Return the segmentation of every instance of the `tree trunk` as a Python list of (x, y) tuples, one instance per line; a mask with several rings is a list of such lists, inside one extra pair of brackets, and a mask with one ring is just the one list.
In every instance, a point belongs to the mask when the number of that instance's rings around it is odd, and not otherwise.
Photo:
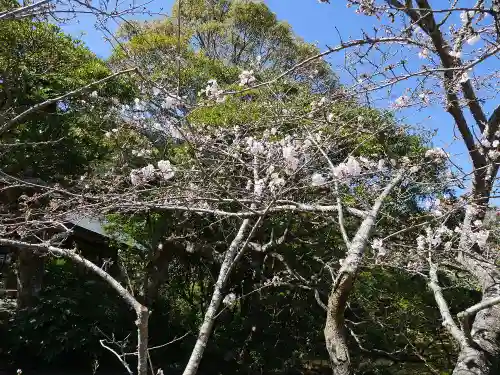
[(137, 349), (138, 359), (137, 371), (138, 375), (147, 375), (148, 369), (148, 327), (149, 311), (145, 306), (141, 306), (136, 312), (137, 316), (137, 320), (136, 323), (137, 327), (138, 343)]
[(345, 306), (348, 295), (340, 290), (338, 289), (330, 295), (328, 302), (328, 308), (327, 319), (324, 331), (326, 346), (330, 359), (334, 375), (350, 375), (352, 370), (345, 329), (344, 316)]
[(334, 375), (350, 375), (352, 371), (346, 336), (344, 320), (344, 314), (348, 299), (351, 293), (360, 267), (362, 263), (363, 256), (372, 231), (375, 225), (375, 221), (385, 199), (396, 185), (403, 179), (403, 173), (400, 171), (377, 198), (368, 214), (359, 227), (352, 241), (348, 246), (347, 255), (339, 270), (328, 299), (327, 315), (324, 333), (326, 345)]
[(498, 305), (481, 311), (476, 316), (472, 328), (472, 337), (476, 346), (468, 346), (461, 349), (452, 375), (498, 375), (500, 370), (499, 366), (500, 348), (499, 340), (500, 334), (500, 306)]
[(30, 250), (24, 249), (20, 249), (18, 255), (18, 278), (17, 309), (29, 309), (33, 307), (39, 295), (42, 288), (42, 282), (44, 270), (44, 258)]
[(198, 337), (188, 362), (182, 375), (195, 375), (200, 364), (210, 336), (212, 332), (217, 312), (222, 302), (223, 298), (222, 291), (226, 284), (232, 267), (250, 223), (249, 219), (244, 219), (237, 234), (230, 245), (227, 251), (217, 279), (209, 306), (205, 314), (203, 322), (199, 330)]
[[(500, 368), (499, 364), (500, 356), (500, 305), (495, 305), (478, 312), (474, 318), (472, 326), (471, 334), (474, 346), (465, 346), (461, 348), (453, 374), (454, 375), (496, 375), (500, 373)], [(500, 278), (498, 274), (493, 278), (483, 288), (482, 301), (488, 300), (500, 296)]]
[[(471, 333), (472, 345), (465, 345), (461, 347), (453, 375), (496, 375), (500, 373), (500, 305), (497, 304), (478, 312), (473, 318)], [(484, 210), (478, 210), (468, 205), (463, 224), (463, 233), (459, 247), (466, 250), (459, 253), (458, 260), (462, 265), (477, 281), (481, 286), (483, 302), (500, 296), (500, 271), (495, 264), (482, 258), (481, 250), (470, 239), (471, 223), (478, 219), (482, 221), (484, 217)], [(475, 199), (486, 206), (487, 200), (484, 194)]]

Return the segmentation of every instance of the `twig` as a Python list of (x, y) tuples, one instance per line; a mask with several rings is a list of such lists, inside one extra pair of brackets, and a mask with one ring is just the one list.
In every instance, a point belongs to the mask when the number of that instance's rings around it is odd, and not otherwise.
[(133, 375), (133, 373), (132, 371), (125, 360), (114, 350), (110, 347), (105, 344), (103, 339), (99, 340), (99, 341), (102, 347), (103, 347), (115, 355), (120, 362), (125, 368), (129, 374), (129, 375)]

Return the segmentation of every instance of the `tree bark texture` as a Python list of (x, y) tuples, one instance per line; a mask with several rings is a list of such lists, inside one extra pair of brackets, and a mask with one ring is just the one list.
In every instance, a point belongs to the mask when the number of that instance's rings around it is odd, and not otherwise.
[(138, 359), (137, 371), (138, 375), (147, 375), (148, 371), (148, 327), (149, 313), (148, 309), (144, 306), (140, 306), (136, 311), (137, 317), (136, 325), (137, 325), (137, 336), (138, 343), (137, 347)]
[(348, 299), (352, 291), (362, 260), (366, 246), (370, 238), (371, 233), (375, 225), (377, 216), (385, 199), (396, 185), (403, 179), (403, 173), (399, 172), (385, 188), (382, 193), (378, 196), (370, 211), (359, 227), (348, 249), (346, 258), (342, 263), (335, 280), (328, 299), (327, 316), (324, 332), (326, 347), (329, 354), (331, 364), (334, 375), (349, 375), (353, 372), (349, 354), (344, 315)]
[(204, 319), (199, 331), (198, 337), (188, 362), (182, 375), (193, 375), (197, 372), (209, 339), (213, 329), (217, 313), (223, 299), (223, 289), (226, 285), (233, 263), (243, 241), (246, 233), (250, 225), (250, 219), (244, 219), (237, 234), (230, 245), (227, 251), (216, 282), (210, 303), (205, 313)]
[(43, 257), (27, 249), (20, 249), (18, 255), (18, 263), (17, 308), (21, 310), (24, 309), (29, 309), (33, 307), (41, 291), (44, 269), (44, 261)]

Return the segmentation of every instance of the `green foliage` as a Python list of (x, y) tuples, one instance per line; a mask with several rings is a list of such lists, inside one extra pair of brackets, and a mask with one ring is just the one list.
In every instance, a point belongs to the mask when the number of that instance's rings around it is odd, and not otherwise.
[(46, 265), (45, 286), (34, 309), (17, 313), (9, 323), (10, 328), (7, 337), (7, 342), (2, 343), (14, 359), (23, 363), (33, 360), (49, 363), (55, 362), (62, 363), (74, 362), (89, 365), (94, 358), (106, 357), (108, 353), (100, 346), (99, 340), (104, 338), (103, 334), (123, 339), (133, 330), (133, 313), (108, 285), (94, 275), (75, 266), (67, 261), (55, 260)]
[[(113, 96), (128, 97), (131, 87), (123, 79), (113, 81), (104, 87), (96, 87), (100, 95), (108, 98), (89, 100), (87, 92), (50, 105), (36, 111), (2, 135), (2, 142), (16, 145), (0, 158), (0, 164), (7, 173), (45, 179), (63, 180), (82, 173), (88, 166), (89, 162), (105, 155), (106, 150), (101, 140), (105, 129), (109, 129), (114, 121), (109, 111)], [(61, 95), (112, 74), (107, 66), (78, 41), (64, 34), (55, 26), (45, 22), (35, 22), (28, 19), (11, 21), (1, 21), (0, 26), (0, 43), (2, 47), (0, 54), (0, 102), (3, 107), (2, 120), (7, 120), (36, 104)], [(39, 143), (35, 148), (32, 143)]]
[[(413, 374), (409, 370), (412, 362), (419, 366), (419, 373), (428, 374), (434, 373), (420, 360), (424, 357), (433, 368), (452, 370), (454, 365), (452, 359), (456, 349), (448, 334), (441, 325), (441, 318), (432, 294), (427, 288), (426, 280), (417, 275), (412, 276), (402, 271), (380, 268), (365, 269), (360, 275), (350, 307), (347, 313), (348, 325), (357, 335), (366, 349), (375, 349), (382, 350), (388, 353), (395, 353), (393, 358), (399, 358), (401, 363), (396, 362), (388, 372), (382, 372), (384, 365), (373, 373), (402, 374)], [(452, 310), (458, 312), (477, 297), (472, 293), (461, 288), (450, 287), (446, 292), (446, 298), (450, 303)], [(375, 360), (369, 365), (375, 369), (379, 366)], [(356, 352), (357, 345), (353, 343), (353, 352)], [(358, 361), (364, 360), (361, 352)], [(351, 321), (362, 322), (356, 326)], [(441, 278), (444, 283), (447, 278)]]

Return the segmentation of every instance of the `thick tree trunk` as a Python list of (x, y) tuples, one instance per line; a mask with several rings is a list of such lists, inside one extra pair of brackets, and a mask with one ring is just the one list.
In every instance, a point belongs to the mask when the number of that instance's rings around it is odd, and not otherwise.
[[(496, 305), (492, 307), (481, 311), (476, 316), (472, 328), (472, 338), (474, 342), (474, 346), (468, 346), (464, 347), (460, 350), (456, 365), (452, 375), (495, 375), (500, 374), (500, 368), (499, 364), (500, 354), (500, 306)], [(483, 297), (483, 300), (488, 299), (488, 297)], [(496, 292), (495, 296), (500, 295)], [(490, 298), (494, 295), (490, 295)]]
[[(500, 374), (500, 306), (498, 304), (482, 310), (477, 313), (473, 319), (471, 334), (473, 342), (472, 345), (463, 346), (460, 351), (454, 371), (452, 375), (495, 375)], [(487, 276), (490, 280), (483, 288), (482, 302), (500, 296), (500, 276), (497, 274)]]
[[(461, 347), (453, 375), (495, 375), (500, 374), (500, 305), (497, 304), (479, 311), (472, 319), (471, 326), (471, 334), (472, 342)], [(466, 249), (459, 253), (458, 260), (469, 273), (474, 276), (481, 287), (482, 293), (482, 302), (500, 297), (500, 271), (496, 265), (482, 257), (481, 250), (470, 239), (471, 223), (477, 220), (483, 220), (485, 211), (468, 205), (463, 224), (463, 232), (460, 244), (460, 249)], [(481, 202), (483, 207), (486, 207), (487, 201), (486, 194), (482, 193), (476, 198), (475, 202)]]
[(42, 284), (44, 269), (44, 258), (30, 250), (20, 249), (18, 255), (18, 282), (17, 305), (18, 309), (28, 309), (33, 307), (39, 295), (42, 288)]
[(352, 370), (345, 329), (344, 316), (346, 301), (348, 294), (342, 292), (342, 290), (336, 290), (330, 295), (328, 303), (328, 310), (327, 319), (324, 331), (326, 346), (330, 359), (334, 375), (350, 375)]
[(148, 327), (149, 311), (145, 306), (141, 306), (136, 312), (137, 316), (137, 320), (136, 323), (137, 327), (138, 343), (137, 349), (138, 357), (138, 363), (137, 370), (138, 375), (147, 375), (148, 371)]
[(479, 312), (474, 321), (473, 328), (473, 334), (474, 346), (466, 346), (461, 349), (452, 375), (496, 375), (500, 373), (498, 362), (500, 353), (498, 340), (500, 329), (500, 307), (498, 306)]

